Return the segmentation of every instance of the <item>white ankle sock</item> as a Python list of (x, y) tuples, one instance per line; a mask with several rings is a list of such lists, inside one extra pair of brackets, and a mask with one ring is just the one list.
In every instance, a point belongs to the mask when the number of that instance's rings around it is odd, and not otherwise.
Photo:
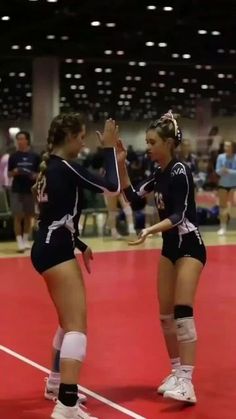
[(181, 365), (180, 361), (180, 357), (176, 357), (178, 358), (172, 358), (170, 359), (171, 365), (173, 370), (177, 370)]
[(188, 365), (180, 365), (178, 369), (176, 374), (178, 378), (183, 378), (191, 381), (192, 379), (193, 369), (194, 371), (194, 366)]
[(17, 244), (20, 250), (24, 248), (24, 243), (23, 239), (21, 235), (17, 235), (16, 238)]
[(51, 384), (60, 384), (60, 373), (55, 372), (51, 371), (48, 378), (48, 382)]

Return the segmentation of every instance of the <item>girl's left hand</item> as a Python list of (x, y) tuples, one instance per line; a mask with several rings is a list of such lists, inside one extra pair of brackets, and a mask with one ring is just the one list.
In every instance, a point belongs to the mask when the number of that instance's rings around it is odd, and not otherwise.
[(146, 229), (142, 229), (137, 240), (131, 241), (128, 242), (129, 245), (133, 246), (141, 244), (145, 241), (148, 235), (150, 234), (148, 228), (144, 228)]

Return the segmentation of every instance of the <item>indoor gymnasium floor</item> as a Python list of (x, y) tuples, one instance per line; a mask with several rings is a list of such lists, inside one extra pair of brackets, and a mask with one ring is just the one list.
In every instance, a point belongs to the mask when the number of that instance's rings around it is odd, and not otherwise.
[[(89, 336), (88, 355), (83, 370), (81, 380), (85, 393), (89, 395), (88, 408), (100, 419), (122, 419), (128, 418), (145, 419), (169, 418), (178, 419), (235, 419), (236, 345), (235, 331), (236, 317), (236, 232), (230, 232), (226, 238), (218, 238), (215, 232), (203, 233), (208, 248), (208, 263), (203, 272), (196, 300), (196, 315), (199, 338), (197, 366), (195, 373), (195, 381), (198, 398), (198, 404), (194, 407), (186, 407), (180, 403), (164, 399), (156, 394), (156, 387), (169, 371), (169, 366), (158, 319), (158, 311), (156, 293), (156, 274), (161, 242), (161, 238), (150, 238), (143, 246), (129, 248), (126, 241), (117, 242), (100, 238), (87, 240), (95, 252), (91, 275), (85, 274), (88, 299)], [(1, 374), (0, 395), (0, 419), (40, 419), (49, 418), (53, 403), (43, 399), (44, 378), (50, 366), (50, 344), (56, 325), (56, 317), (42, 279), (33, 269), (28, 255), (20, 256), (15, 254), (15, 243), (0, 243), (1, 296), (0, 313), (0, 368)]]

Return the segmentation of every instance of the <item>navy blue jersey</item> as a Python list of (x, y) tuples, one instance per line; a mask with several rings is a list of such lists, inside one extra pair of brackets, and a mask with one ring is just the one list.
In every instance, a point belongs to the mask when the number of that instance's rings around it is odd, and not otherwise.
[(47, 164), (47, 168), (42, 178), (37, 186), (37, 198), (39, 205), (39, 228), (43, 229), (47, 231), (46, 239), (46, 243), (49, 243), (54, 231), (62, 227), (68, 229), (73, 235), (78, 236), (78, 225), (83, 203), (83, 188), (88, 189), (97, 193), (103, 193), (113, 195), (119, 194), (120, 186), (115, 150), (112, 148), (104, 148), (104, 165), (105, 173), (104, 177), (93, 174), (76, 162), (65, 160), (57, 156), (52, 154)]
[(11, 155), (10, 154), (8, 165), (8, 171), (10, 172), (17, 168), (19, 172), (19, 174), (13, 178), (12, 188), (12, 192), (25, 194), (26, 193), (31, 193), (31, 189), (35, 181), (32, 175), (39, 171), (40, 156), (34, 152), (30, 151), (22, 152), (24, 151), (17, 151)]
[(167, 218), (172, 222), (173, 228), (163, 233), (163, 236), (171, 234), (176, 234), (180, 235), (188, 233), (197, 229), (197, 218), (194, 191), (194, 186), (192, 174), (189, 167), (177, 160), (173, 159), (163, 171), (158, 167), (149, 178), (135, 189), (131, 186), (124, 190), (125, 197), (131, 202), (136, 199), (139, 199), (154, 190), (155, 200), (159, 215), (161, 221)]

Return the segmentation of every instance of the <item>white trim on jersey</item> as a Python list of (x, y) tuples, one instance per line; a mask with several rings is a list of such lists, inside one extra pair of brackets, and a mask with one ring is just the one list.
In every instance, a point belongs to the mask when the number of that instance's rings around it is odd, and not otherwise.
[[(137, 192), (137, 195), (141, 197), (142, 197), (149, 193), (149, 192), (145, 190), (145, 187), (155, 180), (155, 177), (154, 177), (150, 179), (145, 183), (143, 184)], [(133, 189), (134, 192), (135, 190), (132, 185), (131, 185)]]
[(172, 168), (171, 172), (176, 165), (181, 165), (182, 167), (178, 173), (174, 173), (177, 175), (181, 174), (185, 175), (185, 177), (187, 185), (187, 192), (185, 197), (184, 208), (182, 215), (182, 217), (180, 221), (174, 225), (172, 226), (174, 227), (178, 226), (178, 231), (180, 236), (181, 235), (189, 233), (189, 232), (197, 230), (197, 227), (188, 220), (185, 216), (186, 211), (187, 209), (189, 193), (189, 183), (188, 178), (184, 164), (180, 162), (177, 162)]
[(114, 147), (113, 149), (115, 164), (116, 171), (118, 182), (118, 186), (116, 191), (111, 191), (103, 186), (96, 183), (90, 180), (85, 177), (80, 173), (72, 166), (65, 160), (62, 160), (62, 162), (66, 164), (69, 168), (86, 182), (94, 186), (103, 191), (104, 194), (112, 196), (113, 195), (117, 195), (117, 194), (120, 190), (120, 181), (118, 167), (115, 151)]
[(49, 244), (50, 242), (51, 236), (53, 232), (54, 231), (63, 226), (66, 227), (73, 235), (75, 232), (75, 230), (73, 220), (77, 213), (78, 199), (79, 195), (78, 192), (78, 188), (76, 188), (76, 196), (75, 203), (72, 216), (71, 214), (67, 214), (64, 216), (59, 220), (54, 220), (50, 226), (49, 224), (48, 231), (46, 238), (45, 243)]

